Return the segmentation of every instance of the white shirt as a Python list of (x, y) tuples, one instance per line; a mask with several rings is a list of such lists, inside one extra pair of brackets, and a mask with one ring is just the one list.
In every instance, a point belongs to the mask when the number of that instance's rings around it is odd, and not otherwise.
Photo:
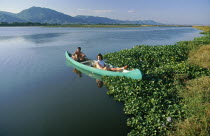
[(105, 66), (105, 62), (103, 60), (99, 60), (97, 61), (100, 66), (104, 68)]

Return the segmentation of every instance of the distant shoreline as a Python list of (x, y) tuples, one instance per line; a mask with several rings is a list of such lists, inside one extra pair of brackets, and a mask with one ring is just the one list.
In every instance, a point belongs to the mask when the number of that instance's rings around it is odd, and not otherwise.
[(127, 24), (72, 24), (68, 25), (57, 25), (43, 26), (46, 27), (99, 27), (103, 28), (118, 27), (152, 27), (154, 26), (161, 27), (159, 26), (163, 27), (161, 26), (168, 27), (172, 27), (170, 26), (177, 27), (191, 27), (193, 26), (185, 25), (143, 25)]
[(46, 23), (30, 22), (21, 23), (15, 22), (11, 23), (5, 22), (0, 22), (0, 27), (92, 27), (90, 28), (98, 27), (104, 28), (117, 27), (155, 27), (153, 26), (162, 27), (193, 27), (190, 25), (148, 25), (132, 24), (50, 24)]

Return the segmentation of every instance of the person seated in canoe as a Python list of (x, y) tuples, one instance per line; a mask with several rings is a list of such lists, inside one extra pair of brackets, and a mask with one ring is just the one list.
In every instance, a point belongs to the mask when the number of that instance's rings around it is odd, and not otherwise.
[(107, 66), (106, 65), (104, 61), (103, 60), (103, 56), (99, 53), (97, 57), (98, 61), (96, 63), (96, 68), (109, 71), (120, 71), (124, 69), (127, 69), (128, 66), (127, 65), (123, 67), (117, 68), (111, 68)]
[(78, 47), (76, 51), (76, 53), (75, 51), (73, 55), (72, 53), (72, 58), (76, 61), (81, 62), (86, 60), (86, 55), (82, 52), (81, 51), (81, 47)]

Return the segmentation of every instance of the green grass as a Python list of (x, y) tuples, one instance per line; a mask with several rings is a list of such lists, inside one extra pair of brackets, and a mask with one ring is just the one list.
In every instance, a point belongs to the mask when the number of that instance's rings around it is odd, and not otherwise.
[[(133, 69), (138, 68), (144, 73), (143, 80), (134, 80), (123, 77), (104, 77), (104, 81), (108, 89), (108, 94), (114, 96), (114, 100), (125, 102), (124, 113), (130, 115), (127, 121), (127, 125), (132, 129), (128, 136), (151, 135), (178, 135), (182, 133), (187, 134), (195, 133), (197, 135), (207, 134), (209, 130), (205, 127), (210, 125), (205, 119), (208, 119), (209, 111), (205, 114), (195, 114), (200, 112), (204, 113), (208, 107), (209, 103), (209, 95), (206, 95), (205, 99), (202, 98), (205, 104), (201, 106), (199, 103), (203, 94), (209, 94), (201, 88), (209, 85), (206, 77), (210, 76), (210, 72), (209, 68), (200, 66), (201, 65), (190, 63), (189, 54), (193, 51), (206, 51), (205, 45), (210, 45), (210, 35), (208, 31), (210, 27), (205, 27), (206, 32), (202, 32), (206, 36), (196, 38), (192, 41), (183, 41), (173, 45), (150, 46), (144, 45), (136, 46), (131, 49), (121, 50), (121, 51), (104, 55), (108, 62), (114, 65), (119, 66), (129, 65), (129, 69)], [(200, 95), (196, 94), (192, 97), (186, 97), (193, 88), (196, 90), (200, 88)], [(186, 121), (188, 121), (189, 125), (196, 127), (182, 127), (178, 125)], [(187, 87), (196, 83), (195, 82), (199, 82), (191, 88)], [(172, 117), (172, 122), (166, 120)], [(194, 125), (198, 121), (198, 126)], [(199, 83), (203, 80), (203, 84)], [(192, 94), (196, 92), (192, 90)], [(190, 100), (187, 98), (193, 98)]]
[[(180, 92), (180, 96), (184, 97), (183, 98), (182, 105), (183, 103), (186, 107), (185, 108), (186, 118), (183, 120), (176, 123), (176, 131), (174, 131), (170, 132), (170, 135), (179, 136), (184, 136), (188, 135), (193, 136), (209, 136), (210, 134), (210, 78), (209, 74), (206, 76), (187, 81), (184, 86), (183, 85)], [(188, 60), (189, 64), (194, 65), (201, 66), (199, 67), (210, 69), (210, 46), (209, 44), (205, 45), (201, 44), (201, 45), (191, 49)], [(203, 41), (208, 43), (210, 39), (210, 26), (196, 26), (195, 28), (201, 29), (201, 30), (205, 31), (201, 33), (208, 35), (204, 37), (203, 36)]]
[(180, 95), (184, 98), (183, 100), (183, 104), (186, 105), (186, 109), (187, 118), (184, 120), (176, 124), (177, 128), (176, 132), (172, 132), (172, 135), (181, 136), (200, 136), (208, 136), (210, 133), (210, 85), (210, 77), (206, 76), (194, 79), (187, 82), (185, 87), (183, 87), (182, 92), (181, 90)]

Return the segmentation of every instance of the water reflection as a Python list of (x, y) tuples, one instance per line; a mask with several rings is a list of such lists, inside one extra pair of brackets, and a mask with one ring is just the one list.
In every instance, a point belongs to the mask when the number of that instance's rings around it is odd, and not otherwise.
[[(77, 70), (73, 70), (73, 72), (77, 74), (79, 77), (80, 75), (80, 74), (78, 71), (82, 72), (80, 73), (82, 74), (82, 73), (91, 77), (95, 79), (97, 79), (102, 80), (100, 75), (94, 73), (86, 70), (82, 69), (79, 67), (73, 64), (67, 60), (66, 59), (66, 64), (68, 67), (72, 67)], [(80, 76), (82, 77), (82, 75)]]
[(55, 40), (55, 38), (59, 37), (65, 34), (66, 33), (46, 33), (44, 34), (37, 34), (24, 36), (22, 37), (26, 40), (37, 44), (40, 43), (48, 43), (53, 41), (51, 40)]
[(66, 60), (67, 67), (68, 66), (73, 67), (74, 68), (72, 72), (76, 74), (79, 78), (83, 77), (82, 74), (88, 75), (89, 76), (95, 79), (96, 79), (96, 86), (97, 84), (98, 88), (102, 88), (103, 86), (103, 82), (100, 75), (90, 72), (86, 70), (82, 69), (81, 68)]
[(80, 79), (82, 76), (82, 72), (78, 71), (80, 70), (74, 69), (73, 69), (72, 73), (73, 71)]
[(98, 87), (98, 88), (102, 88), (103, 86), (103, 81), (102, 81), (98, 79), (96, 79), (96, 83)]
[(0, 36), (0, 41), (10, 40), (14, 40), (18, 38), (22, 38), (27, 41), (37, 44), (43, 43), (47, 43), (57, 40), (55, 39), (62, 36), (67, 33), (46, 33), (44, 34), (34, 34), (30, 35), (14, 36)]
[[(102, 88), (103, 86), (103, 81), (100, 79), (96, 79), (96, 84), (98, 88)], [(82, 72), (75, 68), (74, 68), (72, 72), (74, 72), (80, 79), (82, 76)], [(85, 73), (83, 74), (85, 74), (89, 76), (91, 75), (89, 75)], [(92, 77), (94, 78), (94, 76), (91, 76)]]

